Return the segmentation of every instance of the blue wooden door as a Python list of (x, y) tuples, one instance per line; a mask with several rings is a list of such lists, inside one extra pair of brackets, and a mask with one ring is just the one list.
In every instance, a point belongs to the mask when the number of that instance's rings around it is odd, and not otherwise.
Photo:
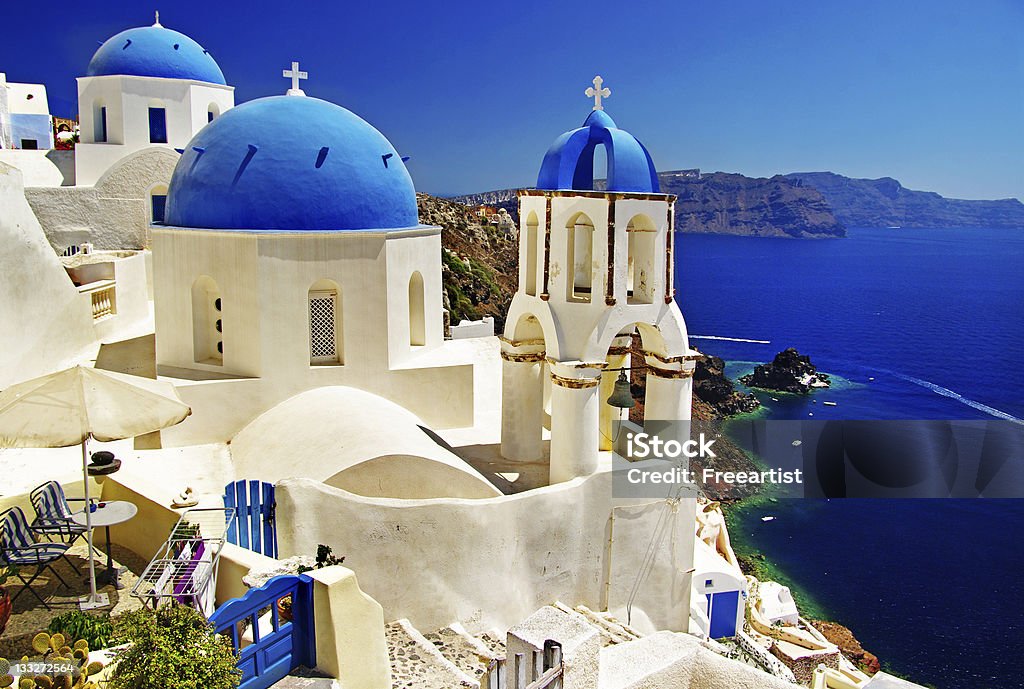
[(234, 508), (234, 517), (228, 524), (227, 538), (229, 542), (276, 559), (278, 552), (278, 547), (275, 522), (276, 503), (274, 486), (269, 483), (252, 480), (240, 480), (225, 486), (224, 501), (225, 507)]
[[(285, 575), (275, 577), (259, 588), (249, 590), (243, 597), (230, 600), (216, 610), (210, 618), (216, 632), (230, 638), (235, 649), (239, 651), (238, 667), (243, 672), (239, 689), (267, 689), (298, 666), (314, 667), (316, 662), (312, 594), (312, 579), (305, 575)], [(284, 619), (278, 610), (277, 601), (291, 597), (291, 620)]]
[(707, 594), (709, 611), (710, 625), (709, 636), (713, 639), (735, 636), (737, 631), (737, 618), (740, 594), (738, 590), (711, 594)]

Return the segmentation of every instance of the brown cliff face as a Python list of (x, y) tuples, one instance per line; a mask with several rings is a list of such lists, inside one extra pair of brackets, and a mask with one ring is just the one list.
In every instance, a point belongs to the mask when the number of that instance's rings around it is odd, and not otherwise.
[(878, 657), (864, 649), (860, 643), (849, 629), (835, 622), (815, 620), (810, 620), (811, 624), (821, 632), (823, 636), (838, 647), (843, 654), (861, 668), (865, 673), (873, 675), (880, 670), (880, 663)]
[(457, 324), (461, 320), (477, 320), (485, 316), (492, 316), (495, 320), (495, 332), (500, 333), (504, 326), (505, 316), (517, 286), (518, 268), (518, 243), (514, 234), (501, 229), (476, 216), (470, 208), (462, 204), (424, 194), (417, 194), (420, 223), (442, 227), (442, 281), (444, 289), (444, 307), (448, 311), (450, 324)]
[(823, 195), (812, 187), (801, 185), (780, 175), (769, 178), (752, 178), (737, 174), (718, 172), (693, 176), (667, 172), (659, 175), (663, 193), (676, 194), (676, 229), (685, 232), (730, 234), (764, 237), (818, 238), (839, 238), (845, 236), (845, 228), (835, 217)]

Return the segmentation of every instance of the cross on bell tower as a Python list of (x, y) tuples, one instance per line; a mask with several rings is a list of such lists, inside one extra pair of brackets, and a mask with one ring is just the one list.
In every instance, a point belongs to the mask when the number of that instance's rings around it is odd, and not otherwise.
[(299, 71), (299, 64), (296, 60), (291, 63), (291, 70), (283, 70), (282, 76), (286, 78), (291, 78), (292, 82), (291, 88), (287, 90), (287, 95), (292, 96), (306, 96), (300, 87), (299, 81), (308, 79), (308, 73), (304, 71)]
[(611, 93), (610, 89), (606, 88), (602, 88), (603, 78), (599, 75), (593, 79), (594, 86), (586, 88), (585, 95), (594, 99), (595, 103), (592, 110), (603, 110), (602, 98), (610, 97)]

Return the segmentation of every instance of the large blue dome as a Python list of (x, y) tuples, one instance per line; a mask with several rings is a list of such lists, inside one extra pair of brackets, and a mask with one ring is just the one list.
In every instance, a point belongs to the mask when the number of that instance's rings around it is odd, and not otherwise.
[(120, 32), (103, 43), (93, 56), (87, 70), (87, 76), (126, 75), (135, 76), (186, 79), (224, 85), (226, 81), (221, 70), (209, 53), (193, 40), (181, 33), (156, 25), (134, 28)]
[(594, 190), (594, 153), (598, 145), (605, 145), (607, 161), (607, 191), (659, 193), (660, 187), (655, 166), (646, 148), (631, 134), (618, 128), (610, 116), (602, 110), (593, 110), (582, 127), (567, 132), (558, 137), (545, 155), (538, 177), (537, 188), (549, 190)]
[(169, 184), (165, 225), (216, 229), (305, 231), (322, 230), (400, 229), (418, 226), (417, 202), (412, 179), (394, 147), (379, 131), (347, 109), (319, 99), (302, 96), (274, 96), (251, 101), (229, 110), (201, 130), (186, 147)]

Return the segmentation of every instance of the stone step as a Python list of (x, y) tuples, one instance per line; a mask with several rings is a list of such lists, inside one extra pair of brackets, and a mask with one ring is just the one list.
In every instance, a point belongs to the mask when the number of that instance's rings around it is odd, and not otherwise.
[(624, 642), (630, 640), (612, 632), (605, 626), (596, 622), (579, 611), (568, 606), (560, 602), (556, 602), (551, 606), (569, 615), (593, 628), (599, 633), (604, 647)]
[(622, 642), (640, 639), (643, 635), (617, 619), (609, 613), (592, 611), (584, 605), (580, 605), (575, 609), (582, 614), (593, 623), (604, 628), (615, 637), (620, 638)]
[(477, 635), (477, 639), (483, 644), (493, 657), (504, 657), (506, 654), (506, 636), (495, 631), (487, 631)]
[(478, 680), (460, 669), (448, 659), (405, 618), (385, 625), (385, 633), (392, 669), (392, 689), (452, 689), (456, 688), (479, 689), (480, 685)]
[(459, 624), (454, 624), (448, 627), (423, 635), (425, 639), (433, 644), (445, 657), (466, 674), (478, 681), (481, 676), (486, 672), (489, 662), (496, 657), (482, 641), (472, 636)]

